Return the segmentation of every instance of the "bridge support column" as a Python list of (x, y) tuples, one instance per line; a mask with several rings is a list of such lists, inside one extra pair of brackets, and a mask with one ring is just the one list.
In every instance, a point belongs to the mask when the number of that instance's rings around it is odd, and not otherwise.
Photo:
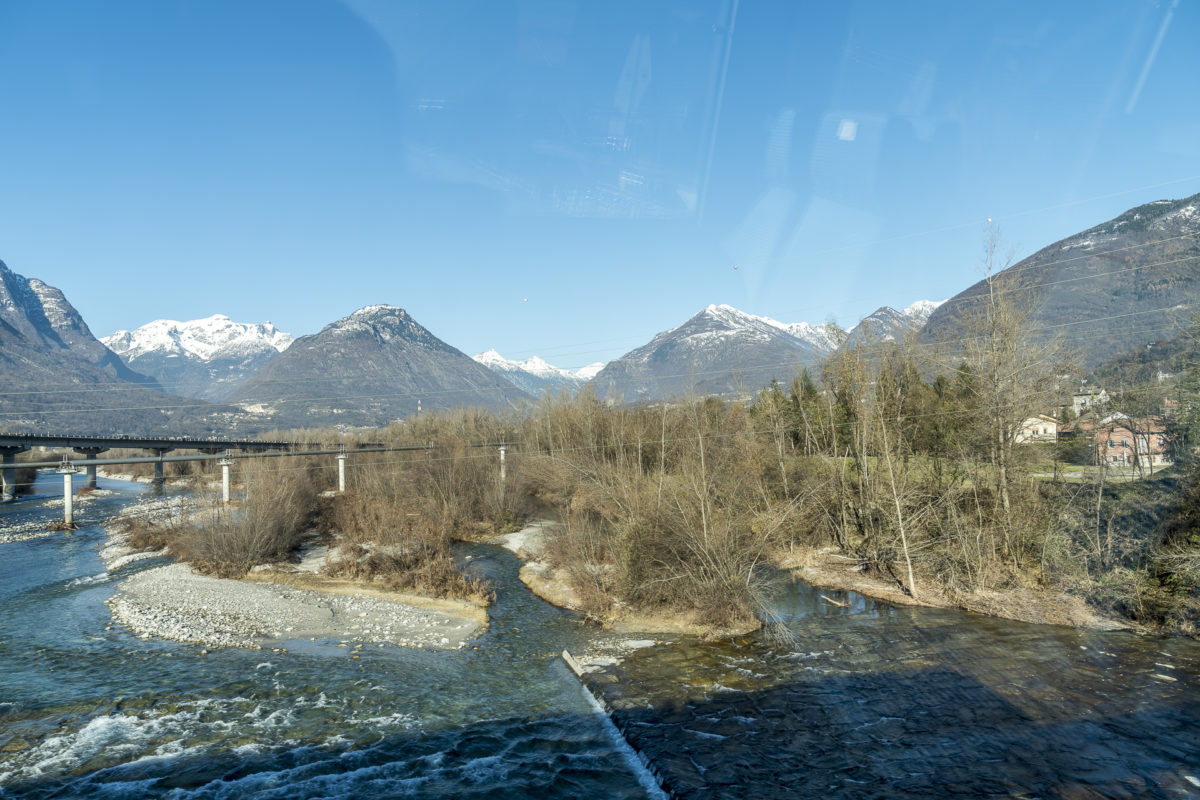
[(230, 501), (230, 468), (234, 461), (228, 457), (224, 457), (218, 462), (222, 470), (222, 479), (221, 502), (227, 505)]
[[(85, 463), (86, 478), (85, 481), (85, 487), (91, 489), (95, 489), (97, 485), (97, 466), (93, 463)], [(96, 453), (87, 453), (85, 456), (85, 462), (94, 462), (96, 458)]]
[[(77, 446), (73, 448), (74, 452), (84, 455), (87, 462), (91, 462), (95, 461), (97, 454), (107, 451), (107, 447), (88, 445), (83, 446)], [(95, 489), (97, 485), (96, 480), (96, 465), (92, 463), (85, 464), (86, 476), (85, 488), (91, 489)]]
[(345, 492), (345, 463), (347, 456), (344, 447), (336, 457), (338, 461), (338, 493), (341, 494)]
[(77, 471), (76, 467), (64, 456), (62, 464), (57, 470), (58, 473), (63, 475), (64, 483), (64, 526), (67, 528), (74, 528), (73, 515), (73, 488), (72, 484), (73, 476)]
[(2, 498), (4, 502), (12, 501), (15, 497), (16, 488), (15, 481), (16, 470), (15, 467), (15, 459), (16, 451), (3, 450), (0, 454), (0, 474), (3, 480), (3, 490)]
[(159, 460), (154, 462), (154, 476), (151, 485), (154, 494), (159, 495), (163, 493), (165, 482), (163, 461), (161, 460), (163, 456), (173, 448), (153, 448), (152, 451)]

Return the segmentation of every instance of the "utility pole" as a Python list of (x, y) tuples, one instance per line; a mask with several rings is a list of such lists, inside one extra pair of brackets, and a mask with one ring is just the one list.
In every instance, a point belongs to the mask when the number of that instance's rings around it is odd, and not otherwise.
[(338, 493), (341, 494), (345, 492), (345, 463), (347, 456), (346, 450), (343, 444), (340, 450), (336, 457), (338, 461)]
[(223, 504), (228, 505), (230, 502), (230, 468), (233, 464), (233, 460), (228, 455), (224, 455), (218, 462), (222, 470), (222, 487), (221, 500)]

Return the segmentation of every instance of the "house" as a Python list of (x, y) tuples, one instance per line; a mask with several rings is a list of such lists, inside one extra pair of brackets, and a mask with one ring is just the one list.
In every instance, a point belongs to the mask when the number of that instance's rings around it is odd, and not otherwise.
[(1040, 414), (1024, 419), (1015, 436), (1015, 443), (1020, 444), (1040, 442), (1056, 442), (1058, 438), (1059, 421), (1051, 416)]
[(1111, 465), (1148, 467), (1152, 472), (1154, 468), (1173, 463), (1171, 446), (1163, 419), (1159, 417), (1147, 417), (1135, 418), (1118, 412), (1097, 423), (1095, 431), (1096, 452), (1100, 463)]
[(1084, 413), (1107, 403), (1110, 398), (1107, 392), (1103, 388), (1085, 387), (1073, 394), (1072, 405), (1075, 417), (1079, 417)]

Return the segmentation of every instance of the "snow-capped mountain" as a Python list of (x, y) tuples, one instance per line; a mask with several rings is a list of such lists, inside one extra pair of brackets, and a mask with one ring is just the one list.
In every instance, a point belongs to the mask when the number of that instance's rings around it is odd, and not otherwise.
[(426, 330), (403, 309), (384, 305), (367, 306), (324, 327), (320, 332), (297, 339), (287, 350), (266, 364), (230, 398), (248, 408), (256, 408), (272, 414), (282, 424), (300, 426), (340, 424), (353, 425), (380, 425), (412, 415), (420, 403), (424, 411), (465, 406), (507, 407), (528, 398), (520, 389)]
[(842, 346), (846, 347), (901, 340), (910, 333), (918, 331), (923, 327), (933, 312), (946, 301), (935, 301), (921, 300), (910, 305), (900, 312), (889, 306), (881, 307), (847, 331), (847, 335)]
[(710, 305), (676, 328), (660, 333), (650, 342), (609, 363), (593, 378), (597, 393), (602, 398), (622, 398), (628, 401), (661, 399), (690, 393), (732, 395), (754, 392), (774, 379), (787, 384), (802, 367), (815, 365), (833, 349), (833, 337), (822, 329), (803, 323), (784, 323), (765, 317), (748, 314), (728, 305)]
[(174, 392), (187, 396), (209, 400), (220, 400), (229, 395), (269, 360), (292, 344), (292, 336), (279, 330), (271, 323), (240, 323), (218, 314), (202, 319), (188, 321), (156, 320), (131, 331), (120, 330), (100, 340), (134, 369), (151, 376)]
[(236, 422), (224, 409), (162, 393), (151, 378), (130, 369), (116, 354), (95, 338), (77, 310), (58, 289), (38, 279), (18, 275), (0, 261), (0, 377), (6, 386), (19, 388), (0, 397), (0, 415), (11, 430), (93, 433), (149, 434), (162, 432), (208, 434), (217, 426)]
[(597, 374), (604, 366), (604, 362), (598, 362), (573, 371), (556, 367), (537, 356), (521, 361), (516, 361), (504, 358), (500, 353), (493, 349), (473, 356), (474, 360), (490, 369), (531, 395), (536, 396), (547, 391), (556, 392), (565, 388), (574, 391)]
[(904, 315), (920, 322), (923, 325), (937, 308), (946, 302), (946, 300), (936, 301), (920, 300), (911, 304), (902, 311)]

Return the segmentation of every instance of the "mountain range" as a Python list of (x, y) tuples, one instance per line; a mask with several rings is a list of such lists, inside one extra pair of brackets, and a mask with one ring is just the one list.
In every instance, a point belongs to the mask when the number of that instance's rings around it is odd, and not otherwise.
[[(97, 340), (61, 291), (37, 279), (17, 275), (0, 262), (0, 376), (11, 389), (0, 394), (0, 426), (12, 430), (94, 433), (241, 433), (263, 428), (336, 425), (378, 425), (423, 409), (476, 405), (494, 408), (519, 407), (545, 391), (575, 390), (588, 381), (608, 401), (662, 401), (688, 393), (733, 396), (750, 394), (774, 379), (787, 383), (803, 367), (814, 367), (837, 349), (916, 336), (920, 342), (952, 351), (971, 336), (990, 286), (982, 280), (941, 304), (923, 300), (900, 311), (884, 306), (849, 329), (783, 322), (714, 304), (611, 362), (572, 371), (555, 367), (538, 357), (512, 362), (493, 350), (471, 357), (436, 337), (400, 307), (370, 305), (295, 341), (269, 323), (237, 323), (221, 315), (188, 322), (160, 320)], [(1187, 323), (1200, 294), (1200, 194), (1183, 200), (1149, 203), (1043, 249), (995, 275), (991, 287), (1025, 315), (1035, 338), (1062, 337), (1086, 370), (1133, 348), (1173, 339)]]
[(536, 356), (520, 361), (509, 360), (493, 349), (474, 355), (473, 359), (504, 378), (528, 394), (535, 397), (546, 392), (554, 393), (563, 390), (576, 391), (599, 372), (605, 366), (601, 361), (572, 371), (553, 366), (541, 358)]
[(656, 401), (687, 394), (737, 396), (751, 393), (775, 380), (787, 384), (803, 368), (813, 368), (838, 348), (873, 341), (897, 340), (922, 326), (938, 303), (920, 300), (901, 312), (886, 306), (879, 309), (846, 332), (832, 326), (815, 326), (808, 323), (784, 323), (767, 317), (748, 314), (728, 305), (709, 305), (678, 327), (658, 334), (650, 342), (607, 364), (592, 381), (599, 397), (616, 401)]
[(131, 331), (119, 330), (99, 340), (122, 359), (129, 367), (153, 378), (161, 385), (180, 395), (212, 401), (220, 401), (231, 395), (252, 375), (268, 361), (290, 345), (294, 337), (276, 329), (270, 322), (251, 324), (234, 322), (226, 316), (218, 314), (194, 321), (156, 320)]
[(99, 433), (185, 434), (202, 435), (239, 429), (243, 417), (232, 409), (200, 403), (160, 391), (154, 380), (129, 368), (117, 355), (95, 338), (80, 315), (60, 290), (39, 280), (18, 275), (0, 261), (0, 378), (7, 390), (0, 392), (0, 428), (16, 432), (59, 431)]

